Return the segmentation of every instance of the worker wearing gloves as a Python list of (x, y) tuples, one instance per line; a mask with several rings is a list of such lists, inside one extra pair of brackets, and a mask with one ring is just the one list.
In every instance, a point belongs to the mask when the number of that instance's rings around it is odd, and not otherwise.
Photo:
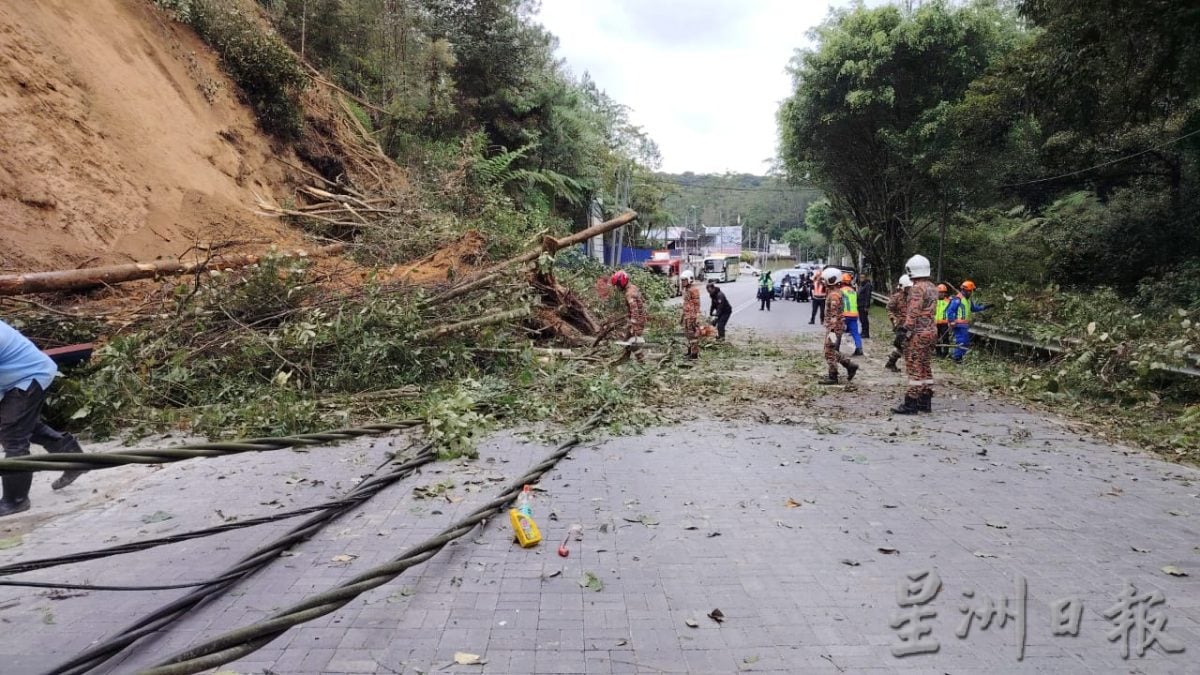
[(938, 290), (930, 279), (930, 263), (924, 256), (915, 255), (906, 262), (906, 271), (912, 282), (908, 297), (903, 325), (898, 337), (905, 345), (904, 355), (908, 380), (903, 402), (892, 411), (898, 414), (915, 414), (919, 412), (931, 412), (933, 378), (932, 373), (932, 358), (937, 336), (935, 317)]
[(707, 290), (710, 296), (710, 317), (715, 317), (714, 324), (718, 333), (717, 341), (724, 341), (726, 336), (726, 326), (732, 314), (733, 309), (726, 296), (719, 288), (715, 282), (709, 281), (707, 284)]
[(949, 330), (949, 321), (947, 315), (947, 311), (950, 301), (948, 297), (948, 287), (944, 284), (937, 284), (938, 298), (935, 315), (935, 319), (937, 327), (937, 346), (935, 351), (938, 356), (943, 358), (949, 354), (949, 350), (947, 341)]
[(610, 278), (610, 284), (622, 291), (628, 313), (628, 321), (627, 338), (625, 345), (627, 350), (622, 359), (627, 358), (630, 353), (634, 354), (639, 362), (644, 361), (644, 355), (640, 350), (645, 341), (643, 335), (646, 326), (647, 318), (644, 299), (637, 286), (631, 282), (627, 272), (618, 269)]
[(971, 297), (977, 286), (970, 280), (964, 280), (961, 285), (959, 293), (948, 303), (946, 314), (953, 327), (956, 348), (951, 359), (956, 363), (961, 363), (968, 350), (970, 338), (970, 327), (973, 314), (988, 309), (987, 305), (974, 302)]
[(853, 286), (853, 277), (849, 272), (841, 275), (841, 284), (839, 288), (842, 298), (843, 316), (846, 332), (850, 333), (855, 345), (855, 350), (851, 356), (863, 356), (862, 339), (859, 328), (860, 317), (858, 295)]
[(827, 331), (824, 343), (824, 354), (828, 367), (828, 375), (818, 382), (823, 385), (839, 384), (838, 364), (845, 366), (847, 382), (852, 381), (858, 369), (857, 365), (840, 353), (841, 339), (845, 329), (843, 315), (843, 298), (840, 287), (840, 271), (834, 268), (826, 268), (822, 273), (822, 280), (828, 290), (825, 299), (824, 325)]
[(904, 338), (903, 326), (907, 303), (908, 293), (912, 283), (907, 274), (901, 276), (886, 305), (888, 317), (893, 327), (894, 338), (893, 343), (893, 349), (886, 362), (885, 369), (895, 372), (901, 372), (896, 363), (903, 356)]
[[(44, 423), (40, 417), (47, 391), (58, 372), (55, 362), (22, 334), (5, 322), (0, 321), (0, 393), (4, 394), (0, 402), (0, 442), (8, 459), (28, 456), (31, 443), (36, 443), (52, 453), (83, 453), (79, 443), (71, 434), (59, 432)], [(27, 471), (0, 475), (3, 491), (0, 501), (0, 517), (22, 512), (30, 508), (29, 494), (34, 474)], [(52, 483), (52, 489), (59, 490), (73, 483), (83, 471), (66, 471)]]
[(701, 306), (700, 291), (694, 284), (694, 273), (690, 270), (685, 270), (680, 276), (683, 287), (683, 304), (682, 323), (687, 340), (687, 351), (686, 355), (688, 359), (694, 360), (699, 358), (700, 318)]

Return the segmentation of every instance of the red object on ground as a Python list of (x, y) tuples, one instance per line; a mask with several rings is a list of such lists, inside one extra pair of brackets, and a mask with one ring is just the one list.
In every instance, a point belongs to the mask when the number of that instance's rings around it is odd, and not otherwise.
[(85, 343), (55, 348), (44, 350), (44, 353), (50, 357), (57, 365), (73, 365), (79, 363), (88, 361), (93, 353), (94, 349), (94, 343)]

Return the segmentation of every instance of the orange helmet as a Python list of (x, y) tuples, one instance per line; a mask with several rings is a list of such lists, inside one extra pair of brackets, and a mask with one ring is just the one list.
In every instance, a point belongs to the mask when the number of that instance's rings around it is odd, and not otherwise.
[(976, 289), (976, 285), (973, 281), (969, 280), (962, 281), (961, 288), (962, 290), (972, 292)]
[(611, 285), (624, 289), (629, 283), (629, 275), (623, 270), (618, 270), (613, 273), (610, 279)]
[(944, 284), (938, 284), (937, 286), (937, 290), (942, 293), (948, 293), (948, 287)]
[(853, 276), (849, 273), (842, 273), (841, 280), (842, 282), (848, 284), (853, 282)]

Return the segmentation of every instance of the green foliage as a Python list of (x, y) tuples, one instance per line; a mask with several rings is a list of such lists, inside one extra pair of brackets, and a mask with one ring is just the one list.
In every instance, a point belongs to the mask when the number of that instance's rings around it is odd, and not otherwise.
[(299, 95), (307, 84), (307, 77), (291, 50), (276, 36), (265, 31), (255, 20), (237, 7), (218, 0), (155, 0), (159, 5), (172, 12), (177, 19), (192, 28), (218, 55), (224, 68), (243, 93), (255, 112), (258, 122), (266, 132), (289, 139), (299, 136), (304, 121)]
[(477, 443), (490, 427), (490, 419), (476, 410), (480, 405), (478, 394), (478, 383), (469, 379), (463, 382), (450, 393), (434, 396), (424, 415), (428, 437), (443, 459), (464, 456), (478, 458)]
[(811, 187), (797, 187), (778, 177), (743, 174), (696, 174), (687, 172), (682, 174), (655, 174), (652, 179), (668, 191), (664, 207), (673, 223), (695, 227), (699, 224), (711, 226), (735, 224), (740, 216), (745, 232), (750, 236), (764, 231), (774, 240), (778, 240), (787, 229), (803, 226), (805, 214), (812, 204), (821, 197), (821, 191)]
[(874, 268), (892, 278), (909, 249), (911, 238), (930, 225), (951, 198), (931, 171), (938, 158), (938, 139), (949, 136), (941, 121), (944, 107), (962, 97), (970, 84), (1015, 40), (1016, 21), (996, 4), (981, 2), (959, 5), (934, 0), (907, 14), (895, 5), (870, 8), (861, 5), (834, 11), (826, 22), (811, 33), (817, 47), (797, 53), (791, 67), (796, 92), (779, 109), (782, 158), (789, 175), (798, 180), (809, 175), (829, 196), (838, 220), (848, 224), (837, 232), (841, 239), (864, 253)]

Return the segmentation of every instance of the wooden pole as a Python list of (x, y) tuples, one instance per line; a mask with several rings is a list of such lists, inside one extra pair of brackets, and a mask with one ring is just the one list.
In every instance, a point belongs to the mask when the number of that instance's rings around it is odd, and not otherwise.
[[(206, 270), (223, 270), (240, 268), (256, 264), (265, 256), (252, 254), (240, 254), (199, 261), (164, 260), (147, 263), (137, 263), (93, 268), (5, 275), (0, 275), (0, 296), (12, 296), (36, 293), (74, 291), (142, 279), (184, 275)], [(330, 256), (344, 252), (347, 245), (340, 243), (324, 247), (311, 252), (301, 251), (280, 252), (280, 256), (286, 258)]]

